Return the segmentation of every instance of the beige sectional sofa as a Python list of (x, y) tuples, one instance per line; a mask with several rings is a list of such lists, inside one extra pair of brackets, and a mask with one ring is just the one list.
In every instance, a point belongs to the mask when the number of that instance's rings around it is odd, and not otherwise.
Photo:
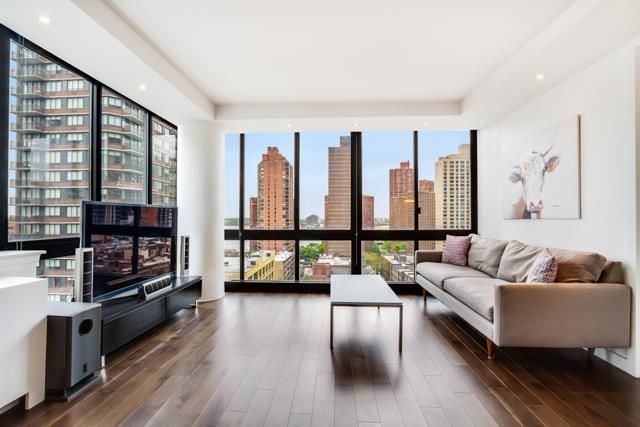
[(536, 257), (544, 248), (527, 245), (517, 241), (501, 241), (473, 235), (468, 255), (468, 266), (460, 266), (442, 263), (440, 251), (417, 251), (415, 256), (416, 268), (416, 282), (426, 291), (436, 297), (487, 337), (487, 350), (489, 358), (494, 358), (495, 346), (575, 348), (587, 347), (590, 360), (596, 347), (621, 348), (630, 346), (631, 311), (631, 288), (623, 283), (621, 264), (607, 260), (600, 254), (556, 249), (550, 249), (558, 261), (557, 284), (524, 284), (528, 272)]

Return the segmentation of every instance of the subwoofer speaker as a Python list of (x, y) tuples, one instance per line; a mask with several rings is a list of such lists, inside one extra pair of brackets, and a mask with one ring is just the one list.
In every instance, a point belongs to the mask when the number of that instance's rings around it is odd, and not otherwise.
[(180, 237), (180, 264), (179, 273), (181, 277), (188, 276), (189, 268), (189, 243), (190, 237), (185, 235)]
[(93, 294), (93, 248), (77, 248), (75, 252), (75, 257), (74, 298), (74, 302), (92, 302)]
[(73, 398), (92, 383), (95, 378), (95, 372), (101, 368), (101, 304), (70, 302), (49, 302), (47, 310), (47, 340), (45, 385), (47, 397), (67, 400)]

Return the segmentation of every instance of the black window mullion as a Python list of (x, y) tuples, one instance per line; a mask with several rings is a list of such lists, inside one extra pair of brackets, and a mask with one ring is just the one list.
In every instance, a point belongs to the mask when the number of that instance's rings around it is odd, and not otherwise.
[(153, 185), (152, 174), (152, 151), (153, 147), (152, 138), (152, 120), (151, 113), (146, 110), (145, 118), (147, 145), (146, 161), (147, 167), (147, 177), (146, 184), (147, 192), (146, 196), (147, 204), (152, 204), (153, 202), (152, 189)]
[(101, 130), (102, 98), (101, 100), (102, 85), (98, 83), (92, 86), (91, 131), (91, 201), (101, 201), (102, 193), (102, 173)]
[[(294, 229), (296, 235), (299, 230), (300, 204), (300, 133), (295, 131), (294, 136)], [(294, 258), (295, 262), (294, 271), (295, 271), (294, 280), (299, 280), (299, 239), (295, 239), (295, 243)]]
[(477, 204), (478, 200), (477, 171), (477, 130), (470, 130), (470, 167), (471, 189), (471, 204), (470, 208), (471, 214), (471, 233), (478, 233), (478, 206)]
[(362, 161), (361, 132), (351, 132), (352, 141), (351, 146), (351, 200), (352, 214), (351, 229), (353, 234), (352, 261), (352, 268), (353, 274), (361, 274), (361, 252), (362, 216)]
[[(419, 230), (419, 217), (420, 213), (419, 200), (419, 161), (418, 163), (419, 151), (418, 153), (419, 147), (418, 132), (417, 130), (413, 132), (413, 154), (414, 176), (413, 184), (414, 192), (414, 230)], [(413, 249), (417, 249), (416, 245)]]
[(245, 164), (245, 134), (241, 133), (239, 136), (239, 190), (239, 219), (238, 230), (240, 250), (240, 265), (239, 280), (244, 282), (244, 226), (245, 222), (244, 215), (244, 194), (245, 184), (244, 180), (245, 172), (244, 174)]
[(0, 27), (0, 164), (2, 168), (0, 174), (0, 212), (0, 218), (2, 218), (2, 224), (0, 227), (0, 249), (4, 250), (8, 248), (8, 193), (8, 171), (9, 159), (8, 161), (9, 141), (9, 93), (10, 89), (9, 84), (10, 56), (10, 38), (9, 33), (4, 27)]

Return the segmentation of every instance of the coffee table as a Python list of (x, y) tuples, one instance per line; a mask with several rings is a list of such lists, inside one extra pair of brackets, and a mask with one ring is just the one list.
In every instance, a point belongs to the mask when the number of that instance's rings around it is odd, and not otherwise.
[(381, 276), (377, 275), (331, 275), (330, 292), (331, 309), (330, 320), (330, 346), (333, 350), (334, 337), (334, 307), (338, 306), (361, 307), (397, 307), (399, 310), (399, 351), (402, 351), (403, 306), (400, 300)]

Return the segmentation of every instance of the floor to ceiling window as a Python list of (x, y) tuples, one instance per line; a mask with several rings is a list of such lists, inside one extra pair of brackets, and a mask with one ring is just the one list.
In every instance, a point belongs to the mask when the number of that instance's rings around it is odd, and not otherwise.
[(8, 29), (0, 25), (0, 103), (0, 163), (4, 164), (0, 189), (4, 203), (0, 204), (0, 249), (30, 249), (45, 250), (37, 274), (48, 279), (50, 299), (68, 300), (73, 290), (74, 251), (80, 245), (81, 201), (98, 200), (173, 205), (177, 204), (177, 127)]
[(475, 230), (475, 196), (474, 181), (475, 131), (401, 132), (310, 132), (283, 134), (227, 134), (225, 141), (225, 203), (225, 279), (229, 282), (288, 282), (309, 283), (328, 282), (333, 274), (379, 274), (392, 283), (414, 282), (414, 250), (419, 249), (441, 249), (446, 234), (466, 234)]

